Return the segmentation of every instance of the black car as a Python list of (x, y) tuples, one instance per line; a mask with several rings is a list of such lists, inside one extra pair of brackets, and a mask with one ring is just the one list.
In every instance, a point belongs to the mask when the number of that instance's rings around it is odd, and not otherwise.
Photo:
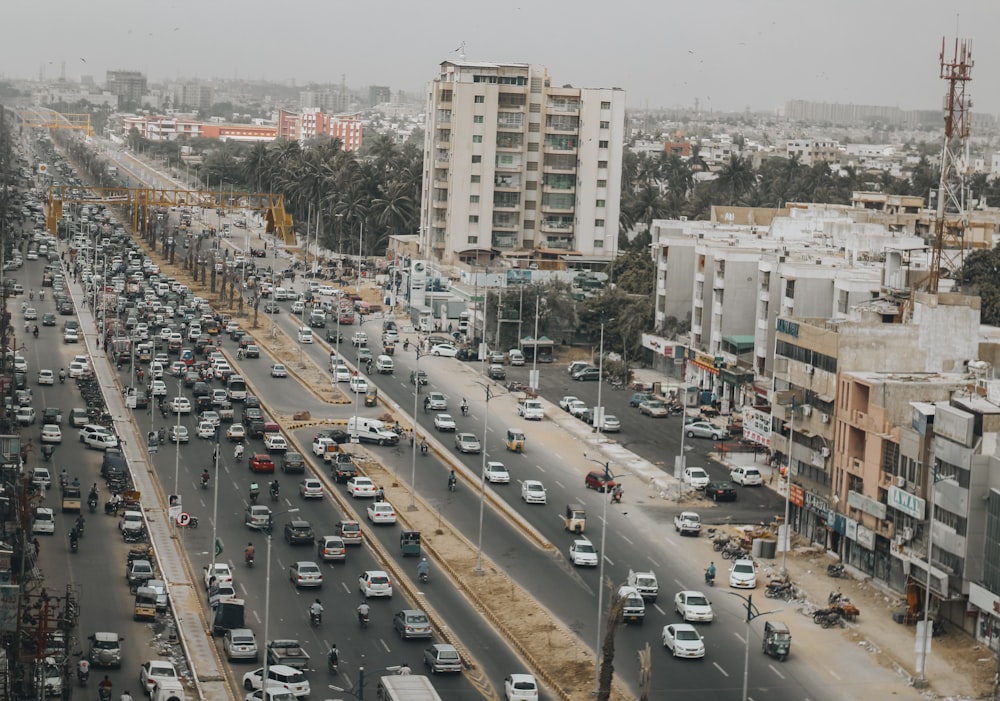
[(292, 451), (288, 451), (281, 457), (281, 470), (285, 473), (304, 473), (305, 469), (305, 461), (303, 457), (300, 453)]
[(55, 314), (49, 313), (44, 313), (41, 320), (43, 326), (56, 326), (56, 318)]
[(299, 544), (306, 544), (310, 545), (314, 543), (315, 538), (313, 530), (311, 526), (307, 521), (300, 519), (295, 519), (286, 523), (284, 530), (284, 537), (287, 543), (292, 545)]
[(727, 481), (722, 481), (718, 482), (709, 482), (706, 486), (704, 490), (705, 497), (717, 502), (720, 501), (733, 501), (737, 500), (737, 491), (734, 485)]
[(42, 424), (52, 424), (61, 425), (62, 421), (62, 410), (54, 407), (48, 407), (43, 410), (42, 419)]
[(336, 463), (333, 470), (333, 477), (337, 483), (344, 484), (357, 475), (357, 471), (356, 466), (353, 462), (351, 455), (346, 453), (338, 453)]
[(317, 436), (326, 437), (330, 438), (335, 444), (342, 445), (350, 442), (350, 434), (341, 429), (326, 429), (317, 432)]
[(342, 333), (338, 332), (336, 328), (331, 328), (326, 331), (325, 338), (327, 342), (333, 344), (342, 343), (346, 343), (347, 339)]
[(428, 383), (428, 377), (426, 372), (422, 370), (413, 370), (410, 374), (410, 384), (418, 384), (425, 387)]
[(478, 356), (476, 351), (472, 349), (464, 348), (460, 348), (455, 356), (457, 360), (469, 362), (473, 362), (478, 360)]

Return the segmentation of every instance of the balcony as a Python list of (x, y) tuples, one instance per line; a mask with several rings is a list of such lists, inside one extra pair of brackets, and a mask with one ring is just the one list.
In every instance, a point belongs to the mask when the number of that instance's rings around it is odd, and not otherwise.
[(578, 100), (549, 100), (546, 105), (546, 110), (550, 112), (558, 112), (566, 114), (575, 114), (579, 113), (580, 104)]
[(547, 152), (569, 152), (576, 153), (578, 146), (578, 139), (575, 137), (547, 136), (544, 141), (544, 147)]
[(521, 178), (511, 175), (497, 175), (494, 179), (494, 187), (497, 189), (512, 189), (517, 190), (521, 188)]
[(491, 239), (492, 246), (497, 248), (512, 249), (517, 246), (517, 236), (503, 233), (494, 232)]
[(573, 246), (573, 237), (562, 238), (546, 237), (545, 244), (546, 248), (561, 250), (572, 250)]
[(572, 221), (567, 221), (548, 219), (543, 219), (541, 223), (541, 231), (545, 233), (570, 234), (574, 233), (574, 226)]

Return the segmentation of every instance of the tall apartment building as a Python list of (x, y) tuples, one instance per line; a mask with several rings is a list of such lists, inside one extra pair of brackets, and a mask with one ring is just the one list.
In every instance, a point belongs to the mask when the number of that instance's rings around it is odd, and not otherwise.
[(129, 105), (139, 105), (147, 91), (147, 77), (139, 71), (130, 71), (121, 70), (117, 71), (106, 71), (106, 86), (108, 91), (119, 96), (120, 102)]
[(554, 260), (570, 255), (610, 259), (616, 252), (624, 144), (625, 92), (616, 88), (554, 87), (545, 67), (531, 64), (446, 61), (428, 91), (421, 217), (421, 255), (447, 262), (484, 263), (497, 253), (533, 251), (533, 258)]

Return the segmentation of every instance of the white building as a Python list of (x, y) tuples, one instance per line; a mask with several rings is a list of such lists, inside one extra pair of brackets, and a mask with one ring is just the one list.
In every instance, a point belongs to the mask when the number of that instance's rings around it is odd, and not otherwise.
[(559, 260), (562, 256), (613, 257), (617, 243), (625, 113), (625, 92), (617, 88), (595, 89), (554, 86), (544, 66), (519, 63), (489, 63), (446, 61), (428, 90), (428, 100), (421, 219), (422, 255), (447, 263), (487, 261), (497, 254), (531, 251), (537, 259)]

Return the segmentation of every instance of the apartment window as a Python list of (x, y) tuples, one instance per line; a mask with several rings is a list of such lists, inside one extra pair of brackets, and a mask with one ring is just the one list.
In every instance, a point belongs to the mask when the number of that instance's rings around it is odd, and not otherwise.
[(600, 140), (599, 143), (599, 148), (604, 148), (604, 149), (608, 148), (609, 144), (609, 141), (605, 140)]
[(470, 198), (470, 204), (478, 204), (480, 201), (480, 196), (478, 195), (471, 195)]
[(607, 186), (607, 180), (603, 179), (599, 179), (598, 181), (597, 179), (597, 187), (600, 188), (606, 188)]
[(600, 199), (599, 199), (595, 201), (595, 206), (601, 208), (605, 207), (606, 205), (606, 200)]
[(478, 236), (470, 236), (468, 237), (467, 238), (467, 243), (470, 244), (477, 244), (478, 242)]
[(481, 124), (484, 123), (484, 116), (480, 115), (475, 115), (473, 118), (473, 123), (477, 124)]
[(608, 166), (608, 162), (605, 160), (600, 160), (602, 161), (598, 161), (598, 163), (597, 167), (600, 169), (606, 169)]
[(602, 101), (601, 104), (601, 109), (610, 109), (611, 105), (610, 101)]
[(603, 244), (604, 244), (603, 240), (596, 240), (593, 242), (593, 246), (595, 249), (599, 249), (603, 248)]
[(477, 215), (470, 215), (469, 218), (469, 222), (470, 224), (474, 224), (479, 222), (479, 216)]
[(478, 164), (482, 162), (482, 156), (480, 155), (473, 155), (472, 157), (472, 161), (470, 161), (474, 164)]
[(472, 140), (473, 143), (482, 143), (483, 141), (483, 136), (481, 135), (473, 135)]
[(478, 95), (474, 97), (474, 102), (478, 104), (483, 104), (485, 101), (485, 96), (482, 95)]
[(481, 176), (479, 175), (472, 175), (471, 178), (470, 182), (474, 184), (477, 184), (481, 182)]
[(605, 220), (603, 219), (595, 219), (595, 227), (599, 227), (603, 228), (605, 225)]
[(785, 285), (785, 297), (793, 299), (795, 295), (795, 280), (786, 280)]
[(609, 129), (610, 127), (610, 122), (608, 121), (600, 121), (600, 128), (603, 129)]

